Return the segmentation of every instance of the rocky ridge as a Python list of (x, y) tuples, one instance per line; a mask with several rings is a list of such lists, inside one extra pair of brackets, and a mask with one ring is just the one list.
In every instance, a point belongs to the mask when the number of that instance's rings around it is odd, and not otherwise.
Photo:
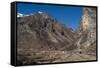
[[(46, 13), (39, 13), (41, 12), (37, 13), (39, 12), (35, 13), (32, 15), (27, 16), (23, 17), (19, 17), (18, 20), (18, 47), (33, 47), (31, 48), (42, 50), (42, 49), (45, 50), (43, 49), (48, 50), (69, 50), (70, 47), (71, 49), (71, 45), (73, 50), (73, 46), (75, 49), (76, 45), (75, 47), (74, 44), (71, 43), (74, 42), (75, 39), (74, 32), (73, 32), (68, 28), (64, 27), (63, 24), (61, 24), (55, 19)], [(36, 45), (38, 46), (35, 46)]]

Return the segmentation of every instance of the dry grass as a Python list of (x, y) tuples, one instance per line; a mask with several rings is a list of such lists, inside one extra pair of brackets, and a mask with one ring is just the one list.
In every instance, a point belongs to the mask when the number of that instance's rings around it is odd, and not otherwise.
[(19, 65), (34, 64), (50, 63), (64, 62), (77, 61), (85, 61), (92, 60), (96, 60), (96, 56), (89, 55), (85, 54), (81, 54), (77, 53), (76, 54), (71, 52), (63, 51), (37, 51), (22, 49), (18, 50), (17, 62), (18, 64)]

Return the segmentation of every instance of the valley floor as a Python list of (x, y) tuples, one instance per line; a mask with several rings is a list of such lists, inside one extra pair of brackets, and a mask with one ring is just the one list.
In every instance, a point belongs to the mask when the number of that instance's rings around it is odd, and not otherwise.
[(64, 51), (33, 51), (29, 52), (31, 51), (24, 51), (26, 52), (19, 51), (21, 52), (17, 52), (19, 53), (17, 57), (18, 59), (18, 65), (23, 65), (32, 64), (36, 64), (51, 63), (66, 62), (81, 61), (87, 61), (92, 60), (96, 60), (96, 56), (84, 54), (85, 53), (81, 54), (83, 53), (79, 54), (81, 53), (76, 53)]

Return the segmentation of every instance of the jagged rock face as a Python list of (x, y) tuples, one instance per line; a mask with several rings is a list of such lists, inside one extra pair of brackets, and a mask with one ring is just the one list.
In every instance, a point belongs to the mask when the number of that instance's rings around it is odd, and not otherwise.
[[(76, 42), (78, 47), (79, 47), (79, 50), (80, 48), (84, 47), (85, 49), (88, 49), (88, 48), (93, 47), (94, 49), (96, 48), (96, 8), (85, 8), (83, 9), (83, 16), (82, 16), (82, 20), (81, 21), (80, 27), (78, 28), (78, 31), (77, 31), (78, 32), (78, 41)], [(95, 49), (94, 51), (96, 51)], [(93, 46), (94, 46), (94, 47)]]
[(65, 27), (52, 17), (46, 13), (42, 12), (44, 13), (40, 13), (36, 12), (37, 13), (33, 13), (32, 15), (22, 17), (18, 17), (17, 22), (17, 33), (18, 41), (17, 39), (18, 48), (31, 48), (35, 50), (35, 49), (40, 50), (72, 50), (76, 48), (76, 47), (73, 42), (74, 42), (75, 39), (74, 32), (73, 32), (68, 28)]

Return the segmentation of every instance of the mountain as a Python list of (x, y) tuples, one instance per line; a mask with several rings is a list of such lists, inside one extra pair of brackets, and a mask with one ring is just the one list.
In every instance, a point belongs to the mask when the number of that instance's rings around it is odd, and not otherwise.
[(42, 12), (38, 11), (40, 12), (36, 12), (28, 16), (18, 17), (18, 29), (17, 33), (18, 39), (18, 47), (21, 48), (21, 47), (26, 48), (31, 48), (41, 50), (45, 50), (43, 49), (48, 50), (74, 50), (72, 49), (77, 47), (71, 42), (74, 42), (75, 38), (74, 34), (76, 34), (70, 30), (72, 29), (67, 28), (62, 24), (59, 23), (56, 19), (49, 15), (47, 14), (49, 13)]
[(76, 32), (77, 34), (77, 39), (76, 43), (79, 49), (79, 51), (82, 51), (83, 53), (83, 49), (86, 53), (92, 54), (96, 54), (96, 8), (86, 8), (86, 6), (83, 10), (83, 14), (80, 25)]
[(96, 8), (90, 8), (84, 7), (83, 10), (83, 15), (82, 15), (80, 23), (78, 28), (74, 31), (73, 32), (72, 28), (65, 27), (64, 24), (62, 24), (53, 17), (48, 14), (49, 13), (43, 12), (35, 12), (29, 15), (18, 14), (20, 15), (17, 18), (17, 64), (20, 65), (34, 64), (51, 63), (62, 62), (79, 61), (96, 60)]

